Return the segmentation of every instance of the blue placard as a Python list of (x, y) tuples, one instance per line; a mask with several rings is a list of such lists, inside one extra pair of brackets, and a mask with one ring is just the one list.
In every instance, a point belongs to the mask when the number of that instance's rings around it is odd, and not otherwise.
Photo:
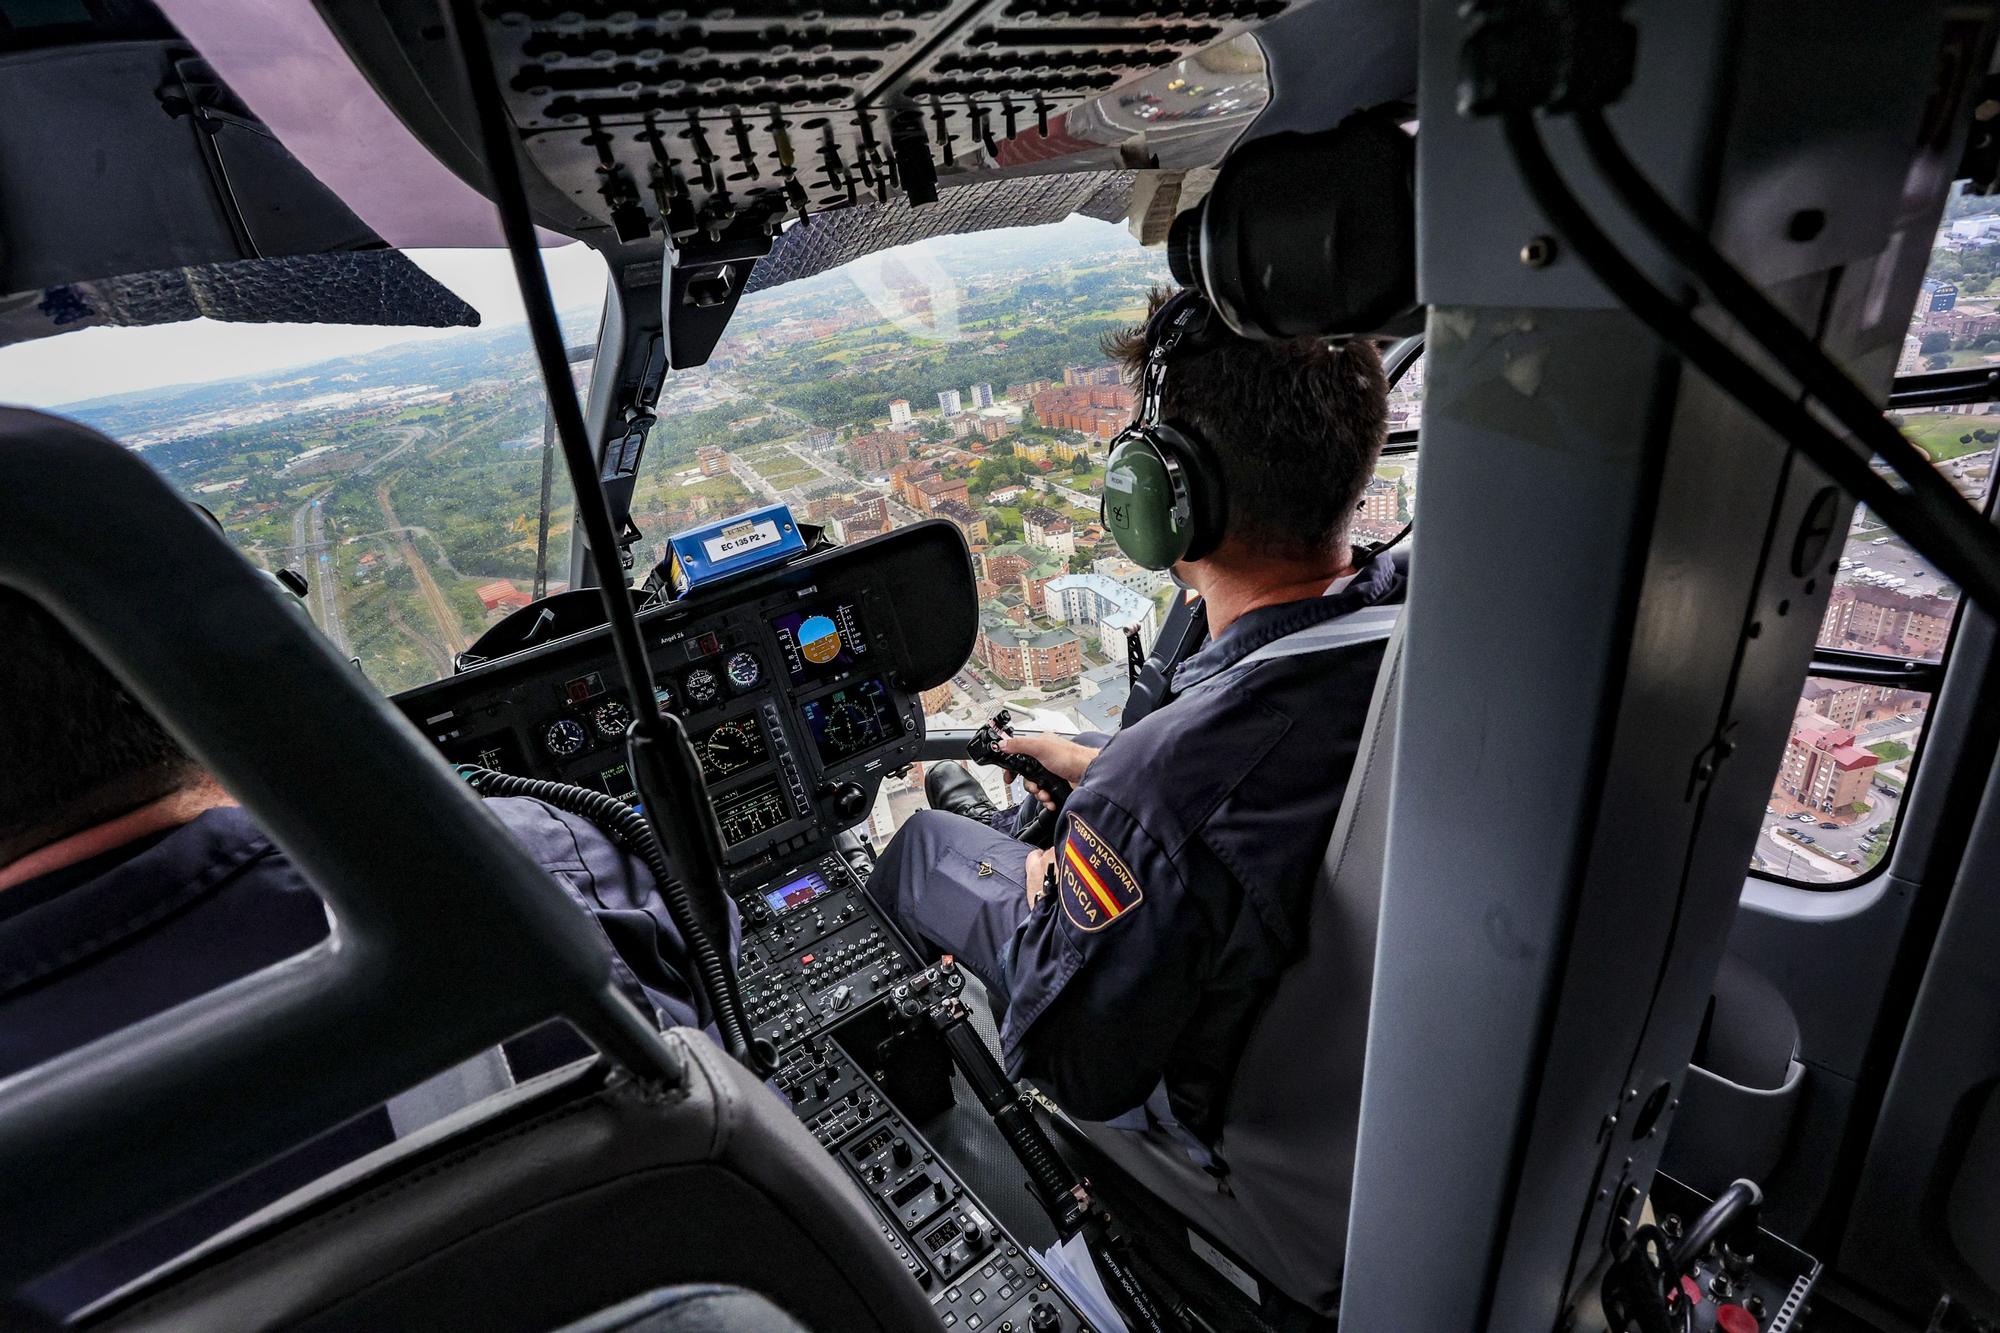
[(677, 601), (693, 592), (762, 567), (783, 562), (805, 551), (806, 544), (788, 507), (778, 503), (669, 536), (662, 577), (670, 597)]

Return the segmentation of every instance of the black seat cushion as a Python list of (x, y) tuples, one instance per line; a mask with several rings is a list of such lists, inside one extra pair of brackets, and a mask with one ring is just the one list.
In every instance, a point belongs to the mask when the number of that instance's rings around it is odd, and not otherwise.
[(730, 1284), (752, 1289), (828, 1328), (898, 1332), (935, 1323), (927, 1299), (883, 1237), (880, 1217), (827, 1153), (764, 1085), (725, 1057), (702, 1033), (668, 1032), (690, 1072), (685, 1088), (661, 1090), (589, 1063), (557, 1071), (438, 1122), (275, 1206), (85, 1316), (85, 1328), (334, 1330), (433, 1327), (476, 1328), (496, 1333), (542, 1333), (676, 1283)]

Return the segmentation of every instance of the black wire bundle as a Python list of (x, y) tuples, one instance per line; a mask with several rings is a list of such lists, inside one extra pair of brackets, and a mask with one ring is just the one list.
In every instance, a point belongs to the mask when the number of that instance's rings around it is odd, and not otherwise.
[[(540, 252), (518, 154), (521, 146), (505, 103), (477, 0), (439, 0), (440, 9), (460, 51), (490, 187), (517, 279), (554, 426), (574, 492), (576, 518), (583, 531), (621, 673), (633, 700), (645, 700), (653, 694), (652, 677), (630, 594), (618, 572), (617, 528), (590, 441)], [(701, 927), (702, 912), (720, 922), (728, 908), (722, 846), (695, 755), (680, 719), (657, 708), (638, 708), (627, 736), (627, 759), (640, 795), (658, 819), (687, 886), (677, 888), (685, 915), (675, 917), (697, 957), (714, 946)], [(736, 1059), (760, 1074), (767, 1071), (766, 1051), (751, 1047), (739, 1004), (719, 1003), (714, 1011), (727, 1050)], [(735, 997), (733, 976), (723, 967), (712, 997), (721, 1001)], [(674, 892), (663, 878), (662, 891), (675, 911)], [(703, 912), (692, 910), (699, 893)]]
[(640, 810), (605, 793), (564, 783), (527, 778), (469, 764), (456, 768), (481, 796), (529, 797), (595, 823), (642, 860), (654, 876), (670, 917), (688, 947), (694, 973), (691, 979), (703, 1008), (715, 1023), (727, 1050), (749, 1051), (751, 1029), (744, 1015), (735, 970), (717, 947), (713, 932), (701, 923), (683, 883), (675, 877), (649, 821)]
[(1871, 509), (1991, 614), (2000, 614), (2000, 533), (1995, 532), (1826, 354), (1774, 306), (1650, 185), (1594, 110), (1577, 113), (1585, 147), (1626, 205), (1660, 245), (1847, 434), (1883, 459), (1909, 489), (1896, 488), (1871, 467), (1868, 458), (1822, 424), (1807, 407), (1736, 354), (1640, 272), (1590, 217), (1551, 160), (1534, 113), (1514, 110), (1503, 118), (1504, 135), (1530, 194), (1555, 228), (1605, 286), (1662, 340)]

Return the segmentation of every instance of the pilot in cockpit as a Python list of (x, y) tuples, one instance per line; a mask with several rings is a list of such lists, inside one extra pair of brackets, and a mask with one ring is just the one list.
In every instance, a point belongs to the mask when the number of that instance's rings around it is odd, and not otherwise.
[(1005, 741), (1073, 786), (1047, 850), (1018, 840), (1019, 812), (994, 812), (968, 773), (932, 770), (932, 809), (913, 816), (886, 849), (868, 887), (914, 939), (953, 955), (984, 982), (1001, 1014), (1001, 1039), (1010, 1075), (1033, 1079), (1074, 1115), (1212, 1142), (1247, 1027), (1282, 969), (1302, 948), (1307, 902), (1342, 799), (1406, 576), (1394, 552), (1357, 560), (1348, 527), (1385, 442), (1387, 385), (1377, 351), (1365, 341), (1252, 342), (1229, 332), (1197, 293), (1156, 294), (1148, 325), (1106, 345), (1140, 390), (1139, 421), (1114, 443), (1105, 481), (1105, 522), (1127, 555), (1199, 592), (1209, 638), (1174, 669), (1167, 701), (1096, 748), (1049, 734)]

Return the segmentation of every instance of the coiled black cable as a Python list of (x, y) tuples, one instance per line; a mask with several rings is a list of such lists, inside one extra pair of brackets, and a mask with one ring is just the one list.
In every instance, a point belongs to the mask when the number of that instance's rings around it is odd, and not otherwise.
[(640, 810), (607, 794), (564, 783), (522, 777), (466, 763), (456, 769), (482, 796), (525, 797), (538, 800), (594, 823), (639, 857), (653, 874), (670, 917), (688, 947), (697, 997), (721, 1035), (726, 1051), (747, 1067), (758, 1069), (735, 971), (700, 920), (683, 883), (674, 875), (651, 825)]

